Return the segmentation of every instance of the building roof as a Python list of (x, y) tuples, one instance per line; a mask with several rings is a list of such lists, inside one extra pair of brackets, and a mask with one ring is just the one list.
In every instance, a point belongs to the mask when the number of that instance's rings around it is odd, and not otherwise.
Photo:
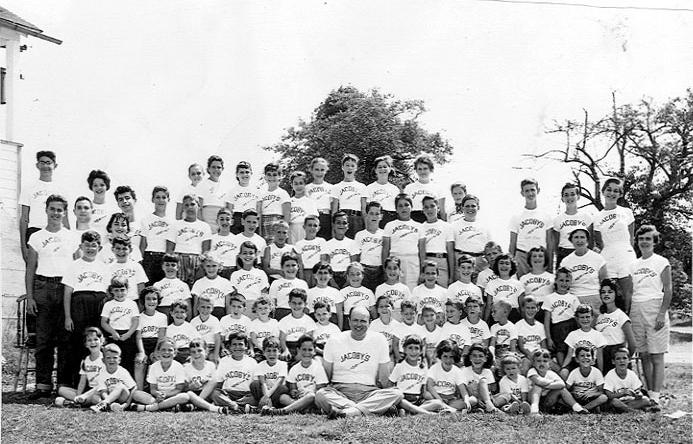
[(0, 5), (0, 27), (6, 27), (28, 35), (29, 35), (61, 45), (62, 41), (43, 34), (43, 31), (33, 24), (23, 19)]

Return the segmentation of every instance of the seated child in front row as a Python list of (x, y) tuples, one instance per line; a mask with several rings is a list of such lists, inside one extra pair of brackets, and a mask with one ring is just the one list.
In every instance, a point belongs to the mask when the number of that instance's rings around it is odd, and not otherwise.
[(252, 311), (257, 317), (251, 321), (249, 338), (252, 351), (255, 358), (258, 362), (264, 359), (262, 349), (264, 339), (271, 336), (279, 337), (280, 333), (277, 320), (272, 317), (272, 300), (267, 296), (261, 296), (253, 303)]
[(262, 349), (265, 360), (258, 363), (255, 368), (254, 374), (255, 380), (251, 381), (250, 388), (251, 392), (254, 398), (259, 400), (259, 405), (262, 409), (280, 406), (280, 397), (289, 393), (284, 383), (287, 376), (287, 362), (278, 360), (281, 346), (279, 340), (276, 336), (267, 337), (263, 340)]
[(200, 337), (195, 328), (190, 323), (186, 321), (186, 317), (189, 310), (187, 301), (181, 300), (176, 300), (171, 306), (171, 314), (173, 321), (166, 329), (166, 337), (170, 338), (174, 340), (177, 352), (173, 355), (175, 360), (182, 364), (186, 362), (189, 355), (189, 345), (192, 340)]
[(288, 394), (282, 394), (279, 400), (279, 404), (284, 407), (278, 408), (266, 406), (261, 410), (261, 414), (266, 415), (283, 415), (294, 412), (302, 412), (309, 411), (314, 405), (315, 392), (320, 389), (326, 386), (328, 382), (327, 376), (321, 363), (314, 359), (315, 353), (315, 343), (312, 337), (304, 334), (298, 341), (298, 354), (301, 361), (289, 370), (286, 380), (288, 388)]
[(135, 364), (135, 359), (137, 352), (136, 332), (139, 324), (139, 309), (135, 301), (127, 298), (129, 290), (129, 283), (127, 277), (115, 276), (111, 280), (108, 290), (113, 299), (108, 300), (104, 305), (101, 311), (101, 327), (110, 337), (109, 342), (117, 345), (121, 348), (123, 366), (130, 374), (134, 374)]
[(529, 382), (526, 377), (520, 374), (520, 370), (521, 360), (514, 354), (507, 354), (500, 362), (500, 367), (504, 375), (501, 379), (499, 385), (499, 394), (494, 397), (494, 404), (502, 409), (501, 410), (509, 414), (516, 414), (520, 412), (525, 415), (530, 413), (531, 408), (528, 402)]
[(614, 408), (617, 412), (627, 412), (631, 413), (640, 410), (659, 411), (658, 405), (642, 393), (642, 382), (638, 376), (632, 370), (628, 369), (629, 360), (629, 354), (628, 349), (624, 347), (618, 350), (613, 353), (613, 362), (615, 368), (608, 372), (604, 380), (604, 390), (609, 400), (609, 405)]
[(485, 346), (477, 343), (472, 345), (469, 350), (469, 354), (464, 359), (465, 368), (462, 368), (462, 372), (466, 389), (469, 396), (469, 405), (473, 408), (477, 407), (482, 408), (489, 413), (497, 411), (496, 407), (491, 399), (491, 392), (495, 391), (496, 385), (495, 379), (490, 369), (493, 363), (493, 357)]
[(592, 351), (589, 347), (581, 346), (577, 346), (575, 353), (579, 366), (571, 372), (566, 380), (567, 388), (579, 404), (589, 411), (599, 412), (599, 406), (604, 404), (609, 400), (603, 391), (604, 379), (600, 370), (592, 366)]
[(97, 390), (97, 378), (104, 367), (103, 356), (101, 351), (104, 341), (103, 333), (96, 327), (88, 327), (85, 332), (85, 347), (89, 351), (89, 355), (83, 359), (80, 368), (80, 380), (77, 389), (63, 386), (58, 388), (58, 396), (53, 403), (59, 407), (68, 407), (75, 404), (84, 406), (88, 406), (99, 402), (101, 398), (95, 397)]
[(547, 342), (544, 325), (535, 319), (538, 310), (536, 299), (532, 296), (528, 296), (522, 300), (522, 309), (524, 318), (515, 324), (517, 330), (518, 340), (518, 350), (521, 356), (521, 373), (525, 376), (532, 366), (533, 352), (539, 349), (546, 349)]
[(307, 299), (307, 295), (305, 290), (301, 288), (293, 288), (289, 294), (289, 304), (291, 307), (291, 314), (280, 320), (278, 325), (280, 332), (281, 353), (280, 359), (291, 362), (297, 358), (298, 339), (304, 335), (312, 336), (316, 326), (312, 318), (306, 315), (305, 310), (305, 304)]
[(250, 386), (256, 365), (256, 361), (247, 355), (248, 341), (246, 334), (241, 332), (231, 333), (225, 344), (232, 354), (221, 359), (213, 378), (204, 388), (200, 394), (203, 399), (211, 398), (216, 405), (228, 408), (232, 411), (239, 411), (242, 407), (247, 413), (256, 409), (258, 401), (251, 393)]
[(103, 350), (103, 359), (105, 366), (96, 378), (96, 397), (97, 403), (90, 408), (95, 412), (104, 412), (110, 409), (114, 411), (122, 411), (129, 406), (136, 388), (136, 384), (133, 378), (124, 368), (120, 366), (121, 354), (120, 348), (114, 344), (107, 344)]
[(527, 378), (532, 382), (533, 386), (530, 390), (529, 395), (531, 409), (530, 414), (539, 414), (540, 406), (540, 402), (542, 405), (542, 410), (546, 412), (551, 412), (559, 397), (577, 413), (590, 413), (578, 404), (566, 388), (565, 383), (558, 375), (550, 369), (551, 356), (547, 349), (537, 349), (532, 353), (533, 363), (533, 368), (528, 371)]
[(185, 379), (187, 395), (190, 403), (185, 410), (192, 410), (190, 404), (195, 407), (209, 411), (224, 414), (228, 413), (227, 407), (218, 407), (199, 396), (206, 385), (214, 376), (216, 369), (215, 363), (207, 359), (207, 354), (208, 346), (203, 339), (196, 339), (190, 342), (190, 361), (184, 365)]
[(432, 414), (439, 411), (455, 412), (454, 408), (448, 406), (440, 399), (431, 399), (431, 395), (427, 393), (426, 388), (428, 376), (428, 369), (425, 361), (422, 357), (424, 342), (418, 335), (409, 335), (404, 338), (403, 344), (405, 359), (396, 365), (389, 377), (388, 387), (397, 386), (405, 396), (398, 406), (400, 417), (406, 413), (415, 414)]
[(147, 365), (154, 362), (153, 355), (155, 352), (157, 344), (164, 339), (168, 323), (166, 315), (158, 311), (157, 308), (161, 300), (161, 296), (158, 290), (153, 286), (147, 286), (140, 294), (140, 305), (144, 308), (140, 315), (140, 319), (136, 335), (136, 340), (138, 353), (135, 359), (135, 372), (134, 376), (139, 390), (143, 390), (144, 386)]
[(465, 413), (471, 408), (470, 401), (466, 388), (464, 375), (457, 365), (460, 361), (461, 354), (457, 344), (450, 340), (446, 339), (439, 342), (435, 350), (438, 361), (428, 370), (427, 390), (434, 400), (442, 401), (452, 409)]
[(137, 404), (137, 411), (154, 411), (170, 409), (178, 405), (185, 404), (189, 401), (189, 397), (185, 391), (185, 372), (182, 364), (174, 360), (176, 353), (176, 342), (170, 338), (165, 338), (157, 344), (158, 360), (149, 367), (147, 378), (150, 393), (137, 390), (133, 396), (133, 402)]

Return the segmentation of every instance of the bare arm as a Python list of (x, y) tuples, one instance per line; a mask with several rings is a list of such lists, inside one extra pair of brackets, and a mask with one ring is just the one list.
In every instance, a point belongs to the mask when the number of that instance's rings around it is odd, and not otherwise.
[(26, 286), (26, 309), (28, 314), (35, 315), (37, 306), (34, 299), (33, 290), (33, 285), (35, 277), (35, 273), (37, 266), (38, 254), (32, 247), (28, 247), (27, 251), (26, 262), (25, 282)]
[(665, 323), (666, 316), (671, 302), (672, 296), (671, 268), (672, 267), (668, 266), (661, 273), (661, 279), (663, 283), (664, 296), (663, 298), (662, 305), (656, 319), (655, 330), (659, 330), (664, 327)]

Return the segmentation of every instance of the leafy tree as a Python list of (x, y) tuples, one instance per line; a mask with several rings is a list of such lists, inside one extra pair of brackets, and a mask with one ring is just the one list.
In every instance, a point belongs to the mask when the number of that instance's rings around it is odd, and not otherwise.
[[(297, 126), (289, 128), (279, 143), (264, 148), (281, 154), (281, 162), (287, 171), (301, 170), (309, 173), (311, 160), (316, 157), (322, 157), (328, 160), (330, 167), (326, 179), (329, 183), (336, 183), (342, 180), (341, 158), (344, 153), (351, 153), (360, 157), (362, 163), (356, 175), (358, 181), (369, 184), (375, 180), (373, 160), (382, 155), (389, 155), (394, 159), (395, 172), (394, 183), (402, 187), (412, 181), (412, 160), (423, 151), (430, 154), (438, 165), (447, 162), (454, 148), (437, 133), (432, 134), (421, 128), (417, 120), (426, 110), (421, 100), (397, 100), (389, 94), (382, 94), (376, 88), (365, 93), (351, 86), (342, 86), (330, 93), (327, 97), (314, 111), (308, 121), (300, 119)], [(288, 178), (284, 184), (288, 188)]]
[(564, 148), (545, 152), (535, 157), (548, 158), (571, 164), (573, 175), (586, 201), (601, 210), (603, 206), (600, 192), (603, 180), (609, 177), (619, 177), (624, 181), (625, 199), (621, 204), (632, 207), (636, 218), (636, 226), (653, 223), (662, 234), (663, 241), (659, 246), (659, 252), (671, 261), (674, 292), (673, 306), (690, 314), (691, 304), (691, 222), (693, 218), (693, 92), (689, 89), (683, 97), (675, 98), (660, 106), (651, 99), (643, 99), (640, 103), (617, 106), (614, 95), (612, 99), (612, 113), (596, 120), (591, 120), (586, 110), (583, 121), (569, 120), (556, 124), (549, 132), (563, 134), (567, 140)]

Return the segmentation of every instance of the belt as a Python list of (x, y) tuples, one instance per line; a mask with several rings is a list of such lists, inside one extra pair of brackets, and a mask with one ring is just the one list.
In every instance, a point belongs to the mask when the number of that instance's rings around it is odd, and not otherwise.
[(381, 268), (381, 265), (374, 265), (360, 264), (365, 268), (373, 269), (377, 269)]
[(355, 216), (361, 216), (361, 211), (359, 210), (343, 209), (345, 210), (339, 210), (341, 211), (348, 215)]
[(389, 215), (395, 215), (397, 214), (396, 211), (386, 210), (381, 210), (381, 213)]
[(330, 214), (331, 212), (331, 210), (329, 209), (319, 209), (318, 212), (320, 214)]
[(159, 257), (159, 256), (163, 257), (166, 253), (165, 252), (161, 252), (145, 251), (144, 254), (147, 255), (155, 256)]
[(456, 249), (454, 251), (460, 254), (464, 254), (469, 255), (473, 257), (481, 257), (483, 254), (483, 252), (475, 253), (473, 252), (463, 251)]
[(56, 283), (61, 283), (62, 277), (63, 276), (54, 276), (48, 277), (41, 275), (35, 275), (35, 279), (40, 281)]
[(426, 253), (426, 257), (443, 258), (447, 258), (447, 253)]

